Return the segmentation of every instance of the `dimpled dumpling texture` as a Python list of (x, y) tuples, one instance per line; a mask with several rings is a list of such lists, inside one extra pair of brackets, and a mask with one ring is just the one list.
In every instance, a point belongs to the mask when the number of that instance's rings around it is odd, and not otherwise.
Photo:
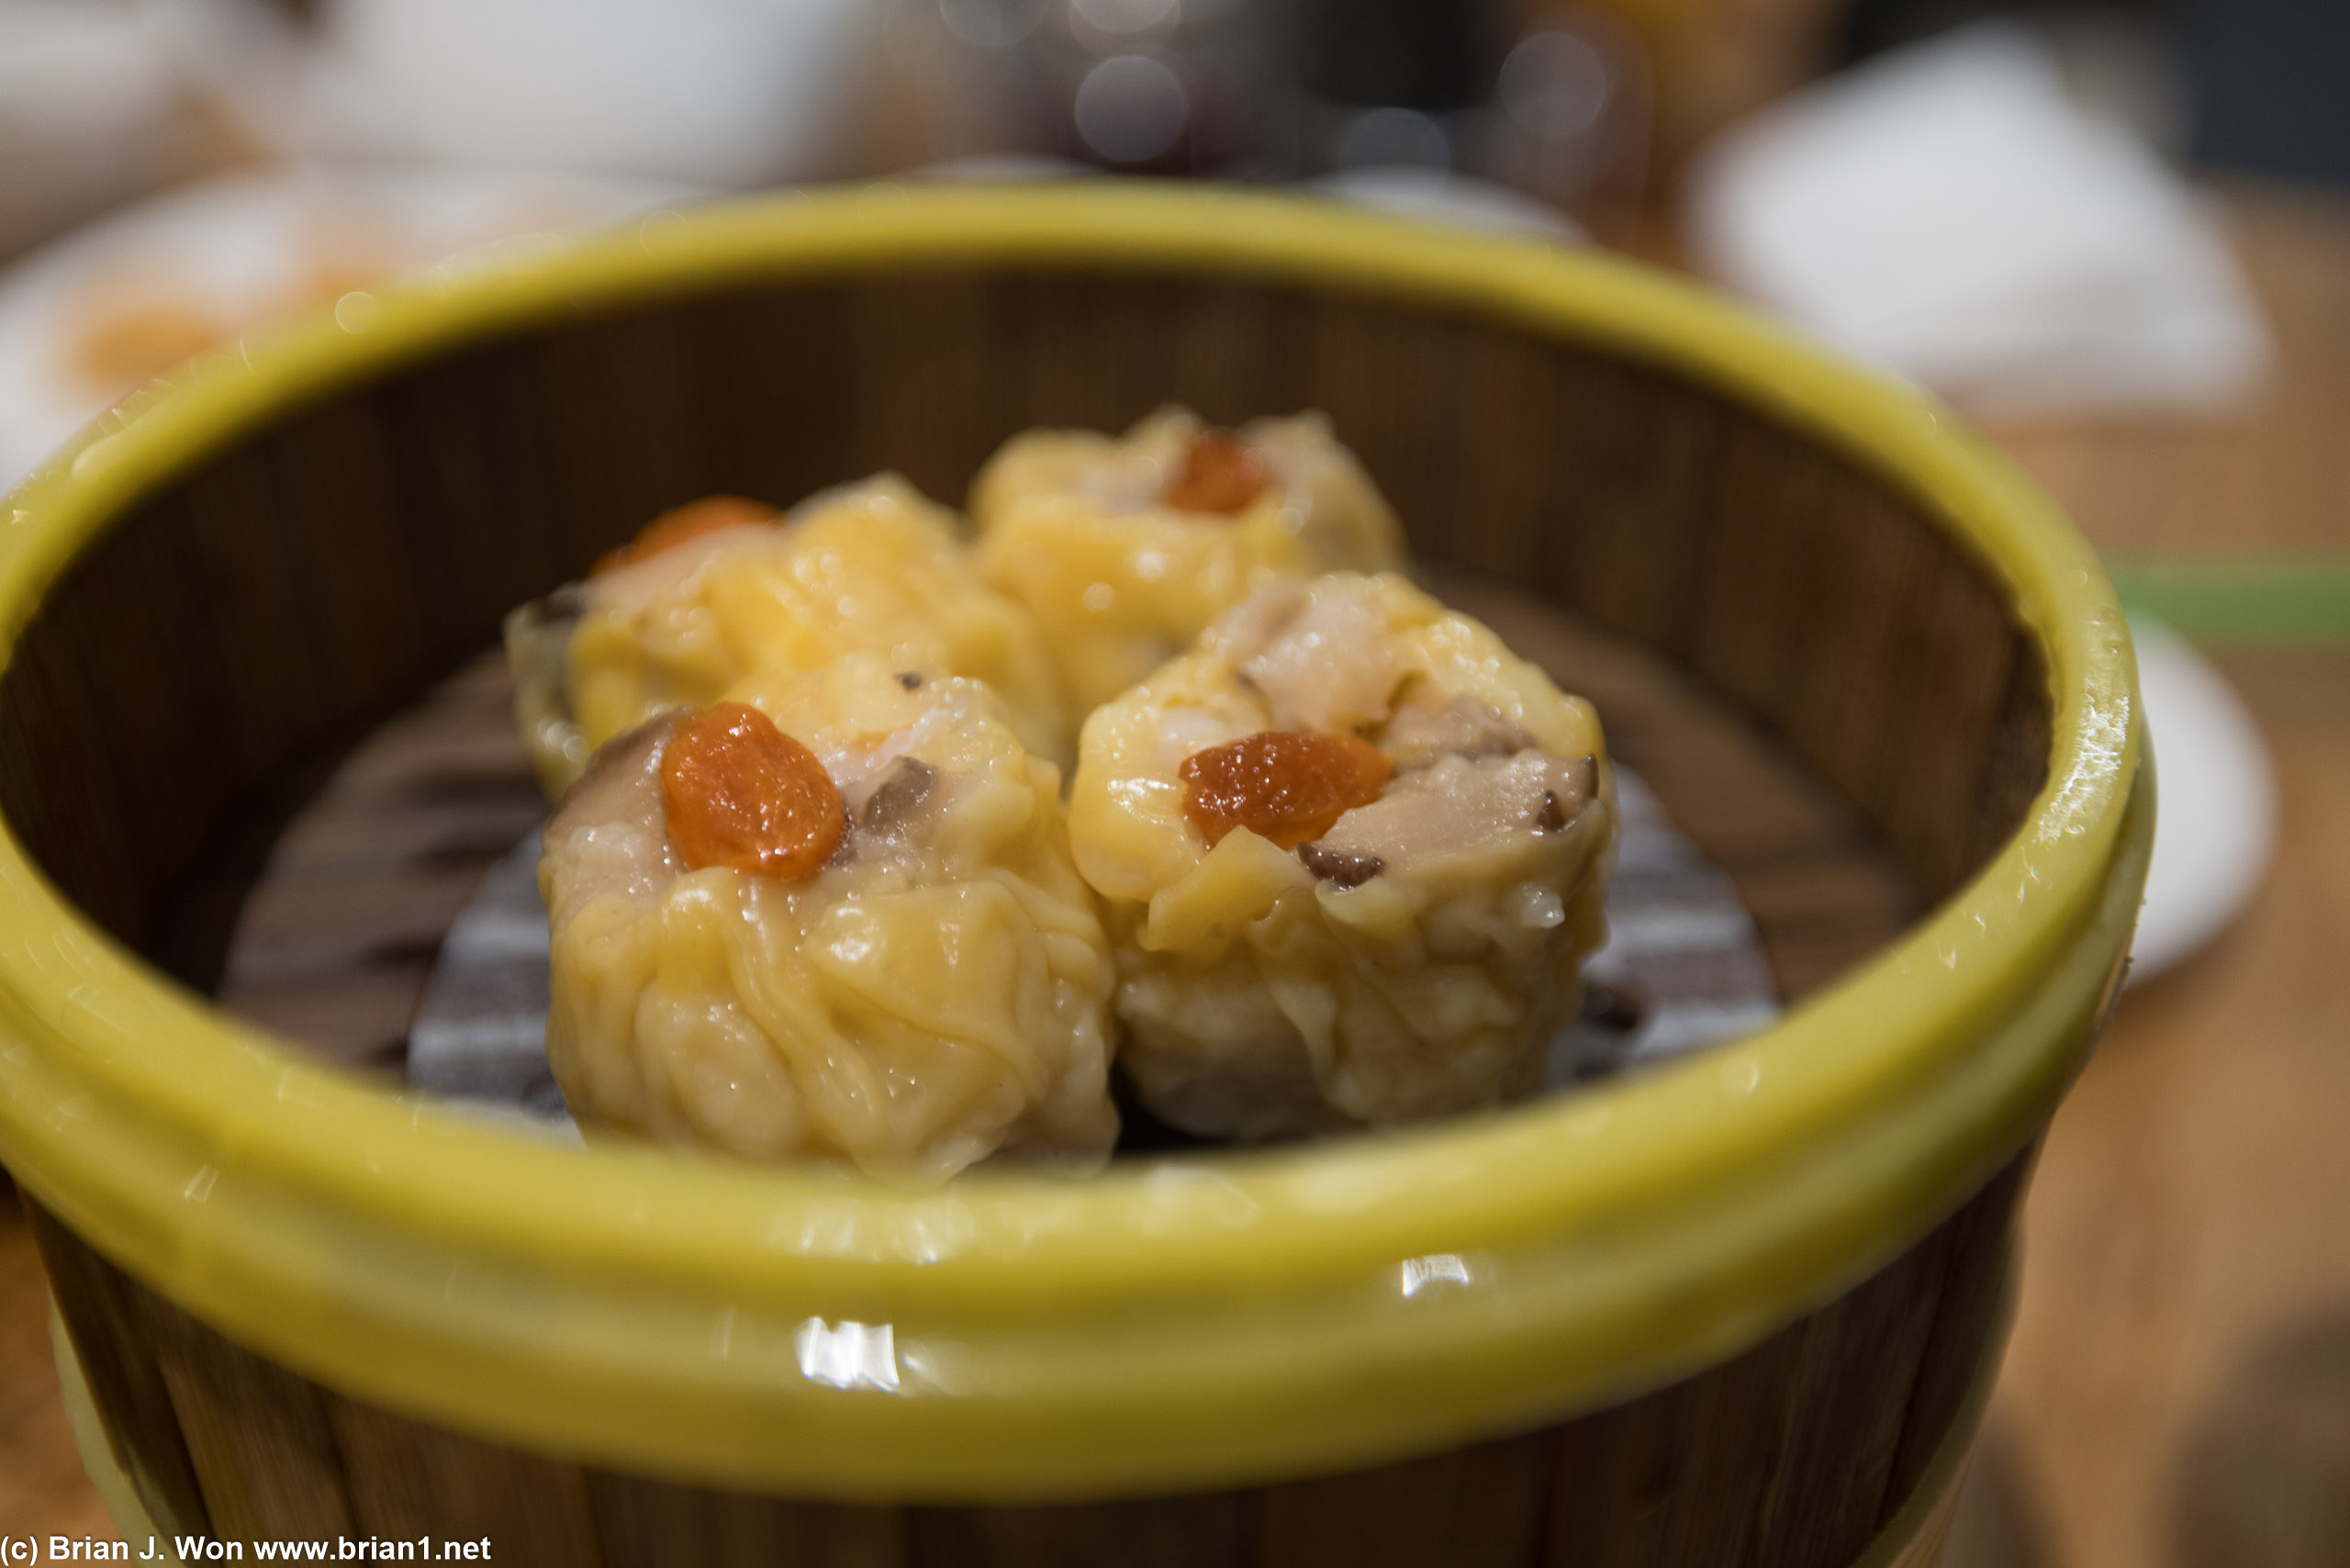
[(1368, 476), (1318, 413), (1253, 421), (1237, 433), (1268, 467), (1273, 483), (1235, 515), (1191, 513), (1166, 505), (1161, 497), (1202, 421), (1185, 410), (1169, 408), (1145, 420), (1121, 438), (1080, 431), (1034, 431), (1013, 438), (992, 458), (975, 483), (970, 502), (984, 573), (991, 583), (1035, 611), (1073, 709), (1080, 715), (1114, 696), (1190, 645), (1214, 618), (1278, 575), (1309, 576), (1341, 567), (1374, 572), (1404, 565), (1399, 524)]
[[(1337, 575), (1270, 587), (1219, 620), (1200, 644), (1087, 721), (1069, 816), (1079, 868), (1102, 897), (1120, 969), (1117, 1011), (1128, 1032), (1121, 1058), (1143, 1103), (1163, 1119), (1201, 1135), (1244, 1137), (1421, 1121), (1496, 1103), (1535, 1088), (1550, 1042), (1580, 1002), (1579, 963), (1604, 937), (1603, 901), (1617, 835), (1613, 785), (1596, 715), (1470, 618), (1450, 612), (1396, 577)], [(1396, 769), (1380, 800), (1343, 813), (1322, 838), (1290, 854), (1242, 827), (1212, 847), (1187, 815), (1180, 769), (1187, 756), (1269, 729), (1356, 734), (1378, 745)]]
[[(524, 724), (542, 778), (566, 785), (596, 748), (659, 711), (711, 704), (738, 681), (759, 672), (812, 670), (848, 652), (874, 652), (894, 667), (982, 679), (993, 687), (1016, 734), (1029, 749), (1065, 764), (1073, 731), (1035, 621), (1025, 610), (984, 585), (948, 514), (892, 476), (811, 497), (782, 526), (728, 529), (588, 579), (557, 666), (565, 690), (523, 709), (561, 711), (565, 725)], [(545, 659), (516, 660), (526, 682)]]
[(879, 656), (858, 654), (812, 672), (745, 680), (726, 695), (758, 708), (816, 755), (839, 787), (851, 825), (835, 855), (817, 874), (790, 879), (682, 865), (664, 826), (659, 756), (676, 719), (655, 719), (607, 748), (549, 825), (540, 875), (554, 928), (548, 1055), (567, 1102), (581, 1121), (762, 1157), (829, 1159), (904, 1185), (933, 1184), (992, 1156), (1094, 1170), (1107, 1158), (1118, 1125), (1105, 1086), (1113, 969), (1093, 902), (1070, 863), (1055, 767), (1024, 752), (989, 691), (975, 682), (898, 670)]

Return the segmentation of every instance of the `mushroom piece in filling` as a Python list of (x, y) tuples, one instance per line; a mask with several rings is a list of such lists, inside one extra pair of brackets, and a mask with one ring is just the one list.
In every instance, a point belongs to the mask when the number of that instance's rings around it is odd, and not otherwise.
[(1275, 577), (1400, 567), (1406, 558), (1398, 524), (1369, 477), (1319, 414), (1255, 420), (1237, 431), (1214, 430), (1186, 410), (1169, 407), (1117, 437), (1082, 431), (1033, 431), (1015, 437), (991, 459), (974, 484), (970, 505), (989, 582), (1029, 607), (1038, 618), (1069, 700), (1080, 714), (1110, 699), (1191, 644), (1211, 620)]
[(1104, 902), (1120, 971), (1117, 1011), (1128, 1032), (1121, 1058), (1142, 1103), (1166, 1122), (1205, 1136), (1248, 1138), (1421, 1121), (1500, 1102), (1538, 1087), (1549, 1046), (1581, 1001), (1580, 962), (1604, 936), (1602, 905), (1617, 834), (1612, 778), (1596, 715), (1472, 619), (1448, 610), (1399, 578), (1343, 574), (1270, 586), (1218, 621), (1196, 647), (1091, 717), (1084, 729), (1069, 813), (1077, 865)]
[(906, 1185), (932, 1184), (991, 1157), (1098, 1169), (1117, 1134), (1106, 1079), (1113, 969), (1091, 899), (1069, 861), (1057, 767), (1023, 749), (989, 689), (973, 681), (898, 669), (878, 655), (852, 655), (816, 671), (744, 681), (708, 711), (662, 714), (606, 745), (548, 825), (540, 876), (554, 931), (548, 1055), (567, 1103), (584, 1126), (628, 1130), (760, 1158), (834, 1160)]
[(951, 516), (892, 475), (813, 496), (786, 516), (753, 501), (713, 497), (662, 515), (632, 543), (603, 557), (586, 579), (517, 610), (507, 620), (508, 654), (518, 682), (517, 719), (543, 784), (558, 799), (599, 745), (662, 711), (705, 707), (753, 673), (811, 670), (846, 652), (875, 652), (901, 667), (989, 680), (1024, 745), (1065, 763), (1072, 730), (1036, 625), (1027, 610), (983, 584)]

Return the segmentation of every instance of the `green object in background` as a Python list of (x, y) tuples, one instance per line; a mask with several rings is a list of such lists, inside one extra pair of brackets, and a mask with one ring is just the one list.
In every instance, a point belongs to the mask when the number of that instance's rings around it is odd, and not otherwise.
[(2350, 558), (2190, 558), (2108, 562), (2118, 594), (2128, 611), (2150, 613), (2196, 643), (2217, 646), (2325, 646), (2350, 644)]

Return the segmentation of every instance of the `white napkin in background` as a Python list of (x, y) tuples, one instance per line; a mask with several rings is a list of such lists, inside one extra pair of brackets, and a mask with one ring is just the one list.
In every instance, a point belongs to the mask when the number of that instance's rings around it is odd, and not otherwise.
[(2129, 129), (2073, 104), (2053, 55), (2025, 28), (1986, 22), (1887, 55), (1775, 105), (1723, 133), (1692, 169), (1687, 226), (1699, 263), (1718, 278), (1857, 356), (1897, 370), (1986, 415), (2221, 410), (2241, 401), (2256, 386), (2271, 354), (2266, 329), (2222, 235), (2196, 196)]

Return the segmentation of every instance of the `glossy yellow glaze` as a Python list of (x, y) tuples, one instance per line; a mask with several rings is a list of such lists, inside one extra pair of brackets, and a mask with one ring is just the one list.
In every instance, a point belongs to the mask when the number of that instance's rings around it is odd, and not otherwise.
[[(1974, 1371), (1960, 1408), (1910, 1495), (1850, 1568), (1933, 1568), (1953, 1520), (1967, 1459), (1994, 1387), (2013, 1310), (2012, 1279), (2001, 1319)], [(52, 1310), (49, 1329), (62, 1398), (76, 1450), (106, 1510), (125, 1540), (137, 1544), (152, 1540), (157, 1562), (174, 1568), (182, 1562), (173, 1549), (174, 1526), (184, 1526), (118, 1462), (68, 1333)]]
[[(2126, 628), (2097, 562), (2043, 493), (1922, 396), (1861, 373), (1683, 285), (1599, 255), (1447, 232), (1297, 198), (1108, 183), (1012, 191), (867, 189), (652, 218), (610, 238), (486, 274), (387, 288), (356, 335), (324, 316), (198, 363), (102, 421), (11, 497), (0, 543), (0, 639), (11, 644), (62, 566), (144, 491), (284, 409), (467, 338), (735, 279), (835, 276), (901, 260), (1228, 274), (1390, 297), (1608, 347), (1698, 378), (1880, 471), (1930, 509), (2002, 582), (2045, 652), (2055, 704), (2050, 777), (2019, 834), (1896, 946), (1750, 1041), (1588, 1093), (1404, 1135), (1117, 1171), (1086, 1183), (982, 1173), (931, 1194), (655, 1150), (546, 1145), (359, 1085), (218, 1014), (95, 931), (8, 845), (0, 848), (0, 1149), (25, 1187), (126, 1268), (257, 1350), (356, 1394), (520, 1443), (638, 1470), (807, 1494), (986, 1498), (1099, 1496), (1345, 1467), (1550, 1418), (1684, 1373), (1740, 1350), (1893, 1257), (2017, 1152), (2082, 1065), (2135, 916), (2154, 819)], [(827, 1384), (802, 1364), (845, 1322), (890, 1327), (896, 1386)]]

